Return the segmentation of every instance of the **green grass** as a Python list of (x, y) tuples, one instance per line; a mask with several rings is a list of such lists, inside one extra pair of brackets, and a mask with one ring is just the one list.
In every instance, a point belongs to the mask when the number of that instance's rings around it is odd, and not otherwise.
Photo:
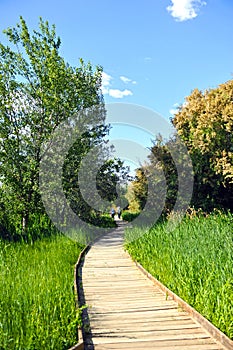
[[(184, 218), (180, 225), (171, 232), (166, 232), (166, 223), (161, 223), (156, 226), (147, 233), (143, 235), (142, 229), (134, 229), (126, 231), (125, 240), (127, 249), (133, 258), (142, 264), (147, 271), (148, 271), (170, 289), (177, 294), (213, 323), (218, 328), (232, 339), (233, 337), (233, 216), (230, 214), (221, 214), (212, 214), (207, 217), (202, 216), (190, 218), (188, 217)], [(132, 242), (134, 236), (139, 238)]]
[(67, 349), (77, 342), (77, 332), (78, 314), (76, 308), (73, 288), (74, 274), (74, 267), (82, 247), (78, 244), (64, 236), (60, 235), (56, 235), (36, 241), (32, 244), (0, 241), (0, 345), (0, 350), (43, 350), (55, 349), (58, 350)]

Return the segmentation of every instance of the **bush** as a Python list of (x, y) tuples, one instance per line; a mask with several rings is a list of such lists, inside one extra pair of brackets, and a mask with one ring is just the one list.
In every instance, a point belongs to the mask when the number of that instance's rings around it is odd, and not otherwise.
[(107, 214), (102, 214), (104, 215), (93, 217), (91, 219), (91, 224), (92, 224), (99, 227), (108, 228), (113, 228), (117, 226), (114, 220), (114, 219)]
[(135, 213), (127, 211), (124, 211), (122, 214), (122, 219), (125, 221), (131, 222), (132, 221), (140, 214), (139, 212), (135, 212)]

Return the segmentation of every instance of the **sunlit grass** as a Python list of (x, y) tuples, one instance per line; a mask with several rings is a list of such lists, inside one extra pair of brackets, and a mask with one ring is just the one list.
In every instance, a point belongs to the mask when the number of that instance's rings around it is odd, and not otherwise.
[(0, 241), (0, 345), (0, 349), (25, 350), (38, 349), (67, 349), (77, 342), (77, 329), (78, 317), (76, 309), (73, 287), (74, 281), (74, 267), (82, 247), (77, 243), (61, 235), (51, 236), (51, 237), (38, 240), (32, 244), (21, 243), (21, 242), (16, 243)]
[[(160, 223), (143, 236), (143, 229), (127, 230), (125, 236), (127, 249), (133, 258), (138, 261), (153, 275), (170, 289), (191, 305), (216, 326), (231, 338), (233, 338), (233, 228), (233, 216), (230, 214), (218, 214), (209, 215), (208, 217), (201, 216), (197, 216), (193, 218), (186, 217), (178, 227), (172, 232), (166, 232), (166, 223)], [(140, 239), (132, 240), (134, 234)]]

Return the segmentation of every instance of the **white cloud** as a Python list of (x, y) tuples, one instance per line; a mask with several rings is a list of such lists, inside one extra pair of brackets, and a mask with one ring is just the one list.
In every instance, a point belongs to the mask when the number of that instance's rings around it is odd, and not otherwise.
[(173, 17), (178, 21), (184, 21), (192, 19), (196, 17), (197, 17), (199, 8), (204, 5), (206, 5), (206, 2), (201, 0), (171, 0), (172, 4), (172, 5), (167, 7), (168, 12), (170, 12), (172, 16)]
[(113, 89), (109, 89), (109, 92), (108, 92), (111, 97), (116, 98), (122, 98), (126, 96), (131, 96), (133, 95), (132, 91), (125, 89), (126, 90)]
[(148, 57), (144, 57), (144, 61), (147, 62), (149, 62), (153, 59), (151, 57), (147, 56)]
[[(102, 87), (101, 85), (102, 92), (103, 94), (108, 95), (114, 98), (122, 98), (126, 96), (131, 96), (133, 95), (132, 91), (131, 91), (127, 89), (124, 90), (114, 89), (111, 88), (112, 84), (111, 82), (113, 79), (114, 78), (105, 72), (102, 72)], [(120, 78), (123, 82), (127, 84), (127, 83), (136, 84), (136, 81), (134, 81), (124, 76), (120, 76)]]
[(177, 113), (177, 109), (170, 109), (169, 112), (171, 116), (173, 116)]
[(178, 112), (178, 107), (181, 105), (178, 103), (176, 103), (172, 106), (174, 107), (170, 109), (169, 112), (172, 117)]
[(102, 72), (102, 93), (104, 94), (108, 94), (110, 83), (112, 79), (112, 77), (108, 74), (104, 72)]
[(128, 83), (131, 82), (131, 79), (128, 78), (124, 76), (120, 76), (120, 81), (121, 79), (124, 83)]
[(129, 78), (124, 76), (120, 76), (120, 80), (122, 81), (126, 84), (130, 83), (133, 84), (137, 84), (137, 82)]

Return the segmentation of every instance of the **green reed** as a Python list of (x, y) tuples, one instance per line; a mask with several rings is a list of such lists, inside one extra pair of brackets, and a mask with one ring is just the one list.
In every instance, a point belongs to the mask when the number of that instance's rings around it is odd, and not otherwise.
[[(126, 247), (132, 257), (143, 265), (146, 270), (147, 270), (170, 289), (177, 294), (213, 323), (217, 327), (231, 338), (233, 338), (233, 228), (233, 216), (229, 214), (214, 213), (206, 217), (202, 215), (191, 217), (185, 217), (180, 224), (172, 231), (168, 232), (166, 223), (160, 223), (143, 235), (143, 229), (128, 229), (125, 235)], [(139, 238), (133, 240), (134, 236)]]
[(73, 288), (74, 280), (74, 267), (82, 247), (78, 244), (64, 236), (60, 235), (56, 235), (36, 241), (30, 244), (24, 242), (12, 243), (0, 241), (0, 350), (31, 350), (54, 349), (58, 350), (67, 349), (77, 342), (77, 330), (78, 316), (76, 308)]

